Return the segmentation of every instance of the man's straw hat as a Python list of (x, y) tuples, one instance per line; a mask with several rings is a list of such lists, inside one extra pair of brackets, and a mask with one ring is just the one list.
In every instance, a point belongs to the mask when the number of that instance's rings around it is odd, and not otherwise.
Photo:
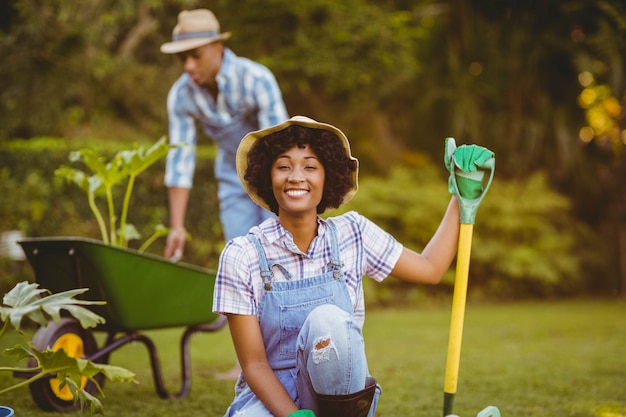
[(241, 141), (236, 154), (236, 165), (238, 176), (245, 190), (253, 201), (258, 205), (266, 209), (271, 211), (271, 209), (262, 197), (261, 198), (245, 179), (245, 175), (248, 167), (248, 154), (252, 148), (256, 145), (259, 140), (271, 134), (282, 130), (292, 125), (298, 125), (310, 128), (327, 130), (335, 135), (341, 142), (348, 158), (357, 162), (357, 169), (352, 172), (352, 187), (344, 196), (342, 203), (343, 204), (350, 200), (356, 193), (358, 189), (358, 160), (351, 155), (350, 146), (349, 142), (345, 134), (336, 127), (329, 124), (318, 122), (310, 118), (303, 116), (294, 116), (286, 121), (271, 127), (249, 133)]
[(166, 42), (160, 47), (161, 52), (168, 54), (174, 54), (194, 49), (207, 44), (228, 39), (232, 34), (229, 32), (220, 33), (220, 25), (214, 14), (209, 9), (197, 9), (188, 11), (181, 11), (178, 16), (178, 21), (173, 30), (172, 37), (172, 42)]

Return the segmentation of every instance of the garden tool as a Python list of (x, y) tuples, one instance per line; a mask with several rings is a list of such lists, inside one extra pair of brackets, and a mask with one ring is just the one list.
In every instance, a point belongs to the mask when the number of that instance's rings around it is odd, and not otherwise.
[[(474, 145), (462, 145), (457, 148), (454, 138), (446, 138), (444, 160), (447, 168), (450, 172), (449, 183), (449, 192), (457, 196), (460, 209), (460, 226), (455, 281), (452, 305), (451, 321), (444, 387), (444, 402), (443, 413), (444, 417), (453, 417), (452, 410), (457, 387), (465, 309), (473, 228), (477, 210), (491, 184), (495, 168), (495, 158), (494, 153), (485, 148)], [(489, 406), (478, 413), (477, 417), (500, 417), (500, 413), (497, 407)], [(489, 177), (485, 180), (485, 173), (489, 173)]]

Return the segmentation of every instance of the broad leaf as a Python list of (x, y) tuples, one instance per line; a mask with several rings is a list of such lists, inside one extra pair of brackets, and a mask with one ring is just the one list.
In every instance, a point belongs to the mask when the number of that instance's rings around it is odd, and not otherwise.
[[(124, 225), (124, 231), (123, 235), (127, 241), (134, 240), (138, 240), (141, 238), (141, 234), (138, 231), (134, 225), (128, 223)], [(119, 234), (122, 235), (122, 233)]]
[(3, 299), (3, 303), (10, 307), (0, 307), (0, 316), (3, 322), (9, 319), (15, 329), (19, 330), (23, 318), (27, 317), (43, 326), (48, 324), (50, 317), (56, 321), (60, 320), (60, 310), (66, 310), (81, 322), (82, 327), (94, 327), (100, 323), (104, 323), (104, 319), (79, 305), (101, 305), (106, 303), (102, 301), (93, 301), (79, 300), (72, 298), (87, 291), (89, 289), (76, 289), (50, 295), (45, 297), (40, 296), (48, 291), (39, 288), (38, 283), (19, 282)]
[[(81, 410), (85, 404), (89, 405), (91, 414), (103, 414), (103, 406), (97, 398), (79, 387), (83, 376), (93, 382), (102, 395), (104, 394), (95, 376), (102, 373), (110, 381), (130, 382), (137, 383), (134, 373), (124, 368), (105, 364), (97, 364), (85, 359), (69, 357), (63, 348), (55, 351), (47, 349), (42, 352), (34, 348), (28, 350), (18, 345), (13, 348), (5, 349), (4, 356), (15, 356), (17, 361), (29, 358), (35, 358), (39, 366), (35, 368), (29, 368), (28, 371), (38, 371), (38, 375), (42, 376), (48, 374), (55, 375), (61, 382), (61, 388), (67, 385), (72, 393), (75, 403), (80, 400)], [(15, 387), (11, 387), (3, 391), (7, 392)]]
[(66, 166), (62, 166), (55, 170), (54, 174), (76, 185), (86, 193), (89, 195), (97, 196), (103, 193), (105, 190), (102, 182), (97, 175), (88, 176), (84, 171)]
[[(85, 359), (68, 357), (64, 349), (59, 349), (55, 351), (47, 349), (42, 352), (32, 348), (32, 356), (36, 357), (39, 363), (42, 368), (42, 372), (55, 374), (59, 374), (60, 379), (65, 378), (66, 374), (72, 375), (72, 374), (85, 376), (91, 378), (101, 373), (107, 378), (112, 381), (135, 382), (135, 373), (121, 367), (105, 364), (94, 363)], [(19, 349), (13, 348), (11, 354), (16, 355), (25, 355)]]
[(105, 187), (109, 189), (121, 181), (126, 178), (122, 162), (117, 156), (111, 162), (107, 163), (104, 162), (104, 158), (96, 154), (96, 152), (90, 149), (82, 149), (78, 151), (71, 152), (70, 156), (70, 160), (74, 162), (82, 160), (85, 164), (94, 174), (98, 178), (102, 181)]
[(128, 171), (130, 175), (136, 176), (167, 155), (168, 152), (171, 146), (167, 144), (166, 138), (164, 136), (146, 150), (145, 146), (141, 146), (133, 150), (129, 150), (121, 151), (118, 155), (123, 162), (124, 168)]
[(79, 389), (79, 385), (71, 380), (67, 380), (67, 383), (76, 401), (80, 401), (81, 407), (81, 411), (83, 411), (83, 407), (85, 404), (89, 404), (90, 414), (104, 414), (104, 409), (102, 404), (99, 399), (83, 389)]
[(15, 285), (15, 287), (3, 296), (3, 303), (11, 307), (18, 307), (29, 304), (39, 299), (43, 293), (50, 292), (45, 289), (38, 289), (38, 284), (23, 281)]
[(20, 345), (16, 345), (12, 348), (8, 348), (3, 351), (3, 355), (8, 357), (11, 356), (15, 357), (15, 360), (19, 362), (24, 359), (27, 359), (35, 357), (33, 353)]

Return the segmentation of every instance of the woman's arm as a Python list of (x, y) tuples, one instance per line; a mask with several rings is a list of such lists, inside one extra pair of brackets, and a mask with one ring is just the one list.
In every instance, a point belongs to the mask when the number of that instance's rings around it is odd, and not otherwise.
[(439, 283), (444, 274), (450, 266), (457, 250), (460, 219), (460, 211), (456, 197), (453, 196), (449, 204), (445, 214), (437, 230), (421, 254), (406, 248), (404, 248), (399, 258), (390, 275), (405, 281), (417, 283), (435, 284)]
[(228, 320), (229, 328), (239, 362), (242, 368), (243, 374), (251, 389), (273, 415), (277, 417), (284, 417), (299, 409), (274, 373), (269, 364), (257, 316), (228, 314)]

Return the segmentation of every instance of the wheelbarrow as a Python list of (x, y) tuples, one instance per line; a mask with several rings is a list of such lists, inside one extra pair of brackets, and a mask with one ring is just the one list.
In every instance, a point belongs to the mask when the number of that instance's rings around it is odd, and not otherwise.
[[(82, 357), (96, 363), (108, 364), (110, 353), (131, 342), (140, 342), (146, 347), (149, 355), (156, 392), (160, 398), (183, 398), (188, 395), (191, 385), (189, 344), (192, 335), (199, 332), (215, 332), (226, 325), (226, 318), (211, 312), (215, 272), (189, 264), (171, 262), (163, 258), (129, 249), (108, 245), (96, 240), (72, 237), (29, 238), (19, 241), (40, 285), (54, 293), (79, 288), (90, 288), (82, 297), (87, 300), (107, 302), (103, 305), (87, 306), (90, 310), (104, 318), (106, 322), (93, 329), (83, 329), (77, 320), (67, 317), (38, 329), (33, 338), (35, 348), (42, 350), (49, 346), (54, 350), (63, 348), (69, 356)], [(151, 338), (140, 332), (151, 329), (160, 329), (184, 326), (180, 344), (181, 360), (181, 387), (178, 393), (169, 393), (163, 381), (157, 349)], [(72, 395), (67, 387), (60, 389), (60, 382), (50, 375), (29, 385), (32, 397), (41, 409), (49, 411), (71, 411), (81, 406), (74, 403)], [(105, 342), (98, 347), (94, 331), (106, 332)], [(94, 383), (86, 381), (84, 389), (91, 393), (98, 391)]]

